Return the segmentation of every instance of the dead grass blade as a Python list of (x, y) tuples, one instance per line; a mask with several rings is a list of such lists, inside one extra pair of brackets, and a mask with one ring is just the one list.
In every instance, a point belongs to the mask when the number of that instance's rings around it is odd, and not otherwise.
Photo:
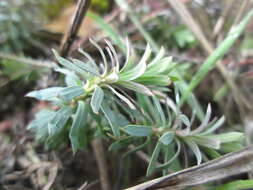
[(108, 164), (106, 163), (106, 159), (104, 151), (103, 144), (101, 139), (94, 139), (91, 144), (93, 149), (96, 161), (98, 166), (101, 188), (103, 190), (110, 190), (111, 188), (108, 172)]
[(219, 158), (200, 165), (171, 174), (160, 178), (155, 179), (133, 187), (126, 189), (127, 190), (148, 190), (161, 188), (176, 189), (181, 189), (192, 186), (198, 185), (217, 180), (239, 174), (248, 172), (253, 169), (253, 146), (251, 146), (239, 151), (231, 153)]
[(55, 181), (56, 177), (57, 177), (58, 169), (59, 167), (57, 163), (53, 163), (51, 167), (49, 169), (49, 175), (47, 184), (43, 187), (43, 190), (50, 190), (50, 189)]

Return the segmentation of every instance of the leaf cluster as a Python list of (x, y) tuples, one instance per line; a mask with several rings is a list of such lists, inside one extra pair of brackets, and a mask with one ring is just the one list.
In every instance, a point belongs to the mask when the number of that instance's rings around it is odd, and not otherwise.
[(10, 1), (6, 0), (2, 0), (0, 3), (0, 43), (1, 45), (0, 50), (3, 52), (11, 52), (20, 53), (27, 49), (28, 46), (36, 42), (33, 34), (35, 30), (39, 28), (39, 25), (45, 16), (41, 14), (43, 13), (41, 8), (43, 1), (27, 0), (14, 0)]
[[(197, 128), (194, 122), (195, 114), (190, 119), (180, 111), (180, 95), (176, 92), (176, 102), (167, 96), (168, 87), (174, 79), (172, 70), (178, 65), (173, 62), (171, 57), (166, 57), (163, 47), (154, 57), (148, 44), (145, 51), (138, 61), (130, 48), (130, 44), (126, 41), (126, 57), (123, 65), (116, 51), (111, 43), (105, 39), (107, 55), (95, 41), (91, 40), (91, 43), (97, 48), (101, 55), (102, 59), (101, 63), (96, 63), (94, 59), (88, 54), (82, 50), (79, 52), (85, 57), (85, 61), (74, 59), (66, 59), (58, 55), (56, 51), (53, 51), (57, 60), (62, 67), (57, 68), (56, 71), (64, 74), (66, 87), (52, 87), (45, 89), (34, 91), (27, 94), (28, 97), (32, 97), (44, 101), (48, 101), (57, 106), (57, 110), (43, 110), (36, 114), (35, 120), (31, 122), (28, 128), (35, 131), (37, 139), (50, 147), (57, 147), (70, 139), (73, 151), (84, 148), (91, 139), (99, 136), (116, 141), (108, 148), (113, 151), (117, 151), (135, 142), (143, 142), (134, 149), (124, 155), (125, 156), (138, 150), (143, 149), (148, 145), (155, 145), (146, 174), (149, 175), (157, 169), (166, 169), (180, 155), (182, 145), (185, 144), (194, 154), (197, 160), (197, 164), (201, 164), (204, 153), (212, 158), (220, 156), (219, 149), (222, 153), (222, 145), (236, 148), (241, 147), (239, 143), (243, 136), (242, 133), (236, 132), (216, 135), (212, 133), (224, 123), (224, 117), (211, 120), (211, 108), (209, 104), (204, 119)], [(161, 155), (163, 155), (163, 164), (157, 165), (157, 162), (161, 160)], [(174, 155), (168, 154), (175, 151)]]

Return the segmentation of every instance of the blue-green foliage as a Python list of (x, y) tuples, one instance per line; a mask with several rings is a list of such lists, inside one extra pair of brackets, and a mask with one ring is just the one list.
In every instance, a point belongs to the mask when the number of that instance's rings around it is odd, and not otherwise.
[[(86, 63), (75, 59), (66, 59), (60, 56), (54, 51), (57, 61), (65, 68), (57, 68), (56, 71), (63, 73), (65, 76), (66, 87), (52, 87), (27, 93), (27, 96), (35, 98), (39, 100), (48, 101), (56, 105), (57, 109), (55, 111), (49, 110), (43, 110), (38, 113), (34, 121), (29, 125), (29, 129), (34, 131), (38, 140), (45, 143), (50, 147), (57, 147), (67, 141), (68, 136), (74, 152), (85, 147), (90, 138), (101, 135), (107, 138), (111, 138), (116, 141), (110, 146), (110, 150), (119, 150), (126, 147), (133, 142), (140, 143), (136, 148), (125, 154), (125, 156), (136, 151), (144, 148), (149, 144), (156, 142), (147, 171), (147, 175), (149, 175), (158, 169), (167, 169), (180, 153), (182, 145), (186, 144), (196, 157), (197, 164), (201, 164), (203, 154), (212, 157), (216, 157), (220, 155), (222, 148), (230, 145), (236, 148), (243, 136), (242, 133), (236, 132), (216, 135), (212, 133), (224, 123), (224, 117), (211, 120), (211, 105), (208, 106), (204, 119), (201, 121), (199, 126), (195, 126), (194, 121), (194, 113), (191, 119), (180, 111), (180, 94), (176, 93), (176, 103), (166, 95), (169, 86), (172, 82), (170, 76), (171, 72), (177, 64), (172, 62), (171, 57), (166, 57), (163, 47), (152, 60), (151, 58), (152, 52), (148, 44), (139, 62), (130, 55), (130, 48), (129, 43), (126, 48), (127, 52), (125, 64), (121, 64), (116, 52), (111, 43), (106, 40), (107, 46), (106, 48), (111, 61), (106, 60), (106, 56), (101, 47), (96, 42), (90, 41), (97, 47), (101, 54), (103, 61), (101, 65), (96, 65), (95, 61), (86, 53), (82, 51), (81, 52), (87, 59)], [(163, 154), (166, 158), (163, 164), (157, 165), (158, 160)], [(176, 154), (169, 156), (167, 155), (169, 149)], [(131, 90), (130, 94), (125, 89)], [(133, 99), (134, 94), (137, 98)]]

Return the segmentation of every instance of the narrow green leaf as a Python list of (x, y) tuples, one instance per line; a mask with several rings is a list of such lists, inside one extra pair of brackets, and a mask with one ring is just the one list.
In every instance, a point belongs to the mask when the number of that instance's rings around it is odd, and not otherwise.
[(239, 132), (229, 132), (227, 133), (214, 135), (210, 135), (207, 137), (213, 138), (218, 140), (222, 143), (226, 143), (240, 141), (244, 138), (244, 134)]
[(52, 116), (53, 116), (55, 112), (51, 110), (45, 109), (44, 109), (40, 111), (35, 115), (35, 119), (28, 125), (27, 129), (30, 130), (35, 129), (35, 131), (37, 127), (42, 127), (46, 125), (52, 118)]
[(71, 141), (72, 147), (72, 149), (74, 153), (79, 149), (83, 148), (84, 147), (86, 143), (85, 134), (85, 126), (87, 119), (87, 110), (86, 106), (83, 101), (78, 101), (78, 105), (77, 110), (74, 116), (73, 117), (73, 121), (70, 132), (69, 136)]
[(117, 121), (118, 119), (116, 115), (104, 101), (101, 106), (101, 108), (102, 112), (106, 115), (105, 116), (111, 127), (112, 131), (115, 136), (120, 136), (120, 132), (119, 128), (120, 126), (118, 125), (118, 121)]
[(156, 164), (160, 151), (161, 151), (162, 143), (158, 142), (156, 145), (156, 146), (153, 152), (148, 166), (147, 173), (146, 175), (149, 176), (153, 173), (156, 168)]
[(31, 97), (35, 98), (39, 100), (47, 101), (51, 101), (54, 98), (58, 96), (60, 92), (65, 88), (61, 87), (51, 87), (49, 88), (48, 88), (36, 91), (33, 91), (27, 94), (26, 93), (26, 97)]
[(205, 130), (202, 134), (203, 135), (211, 134), (211, 133), (220, 127), (221, 127), (221, 126), (224, 122), (225, 121), (225, 117), (223, 115), (219, 120), (214, 123), (215, 124), (211, 126)]
[(58, 133), (53, 136), (48, 137), (46, 141), (46, 146), (49, 148), (53, 149), (58, 148), (61, 144), (66, 142), (67, 138), (66, 140), (65, 130), (61, 130), (63, 131), (59, 131), (59, 133)]
[(115, 89), (108, 85), (107, 87), (115, 94), (132, 109), (136, 109), (136, 108), (132, 102), (127, 98), (115, 90)]
[(208, 127), (208, 124), (211, 117), (211, 111), (212, 113), (211, 109), (211, 105), (209, 103), (207, 109), (205, 116), (205, 117), (202, 122), (201, 124), (197, 129), (193, 130), (191, 134), (196, 134), (201, 132), (206, 128)]
[[(195, 96), (194, 97), (193, 93), (189, 93), (191, 94), (189, 95), (187, 101), (188, 105), (192, 108), (191, 109), (196, 111), (196, 114), (201, 121), (202, 121), (204, 117), (204, 113), (201, 106), (200, 107), (200, 103), (197, 100)], [(175, 76), (179, 78), (181, 80), (177, 82), (174, 82), (174, 84), (179, 90), (182, 95), (187, 89), (188, 88), (188, 84), (185, 81), (181, 74), (179, 74), (176, 70), (175, 75)], [(184, 104), (180, 104), (181, 107)]]
[(153, 121), (151, 120), (155, 121), (151, 123), (153, 123), (156, 122), (154, 123), (158, 122), (159, 118), (159, 116), (157, 112), (153, 109), (153, 105), (149, 97), (143, 94), (138, 93), (137, 96), (137, 103), (143, 110), (147, 116), (147, 120), (149, 121)]
[(148, 95), (149, 96), (153, 96), (153, 94), (150, 89), (145, 86), (141, 84), (130, 81), (122, 81), (115, 83), (123, 87), (134, 91), (137, 92)]
[(72, 109), (69, 107), (63, 107), (57, 111), (55, 115), (50, 122), (49, 122), (47, 127), (48, 127), (49, 136), (46, 141), (46, 145), (52, 148), (55, 148), (65, 141), (65, 137), (64, 132), (67, 126), (66, 125), (66, 124), (72, 113)]
[(198, 145), (207, 147), (215, 149), (219, 149), (220, 148), (220, 144), (221, 142), (217, 139), (204, 136), (199, 136), (200, 135), (196, 136), (192, 136), (191, 139), (198, 144)]
[(180, 78), (176, 76), (172, 75), (169, 75), (170, 80), (174, 82), (180, 81)]
[(80, 74), (84, 77), (86, 78), (88, 77), (88, 73), (74, 64), (70, 61), (60, 56), (59, 55), (55, 50), (52, 50), (56, 58), (59, 63), (60, 64), (65, 67), (76, 72)]
[(129, 70), (134, 67), (134, 62), (132, 58), (131, 60), (130, 53), (131, 50), (130, 49), (130, 44), (128, 39), (127, 37), (125, 41), (126, 47), (126, 54), (125, 52), (126, 59), (124, 63), (122, 69), (121, 67), (120, 72), (123, 72)]
[(201, 164), (202, 160), (202, 155), (200, 150), (198, 146), (195, 142), (190, 139), (184, 139), (186, 143), (192, 151), (194, 154), (197, 160), (197, 165)]
[(151, 143), (151, 138), (149, 137), (147, 137), (145, 142), (130, 150), (125, 153), (124, 153), (122, 157), (124, 158), (140, 150), (144, 148), (149, 144)]
[(134, 138), (133, 136), (128, 136), (128, 137), (118, 140), (111, 144), (109, 148), (109, 151), (117, 151), (128, 146), (129, 144), (133, 142)]
[(169, 132), (164, 133), (159, 139), (159, 141), (165, 145), (169, 145), (173, 140), (175, 135), (174, 132), (169, 131)]
[(123, 128), (125, 132), (129, 134), (130, 135), (142, 137), (149, 136), (152, 134), (152, 128), (151, 126), (137, 125), (128, 125)]
[(159, 115), (161, 122), (162, 125), (165, 126), (166, 122), (165, 114), (164, 113), (160, 103), (158, 99), (154, 96), (152, 97), (155, 107), (156, 110), (154, 111), (156, 111), (160, 114)]
[(93, 68), (94, 66), (94, 70), (95, 69), (97, 73), (99, 73), (99, 69), (95, 61), (88, 53), (84, 51), (80, 48), (77, 50), (85, 57), (89, 60), (89, 65), (90, 63)]
[(179, 118), (183, 123), (186, 127), (187, 125), (187, 128), (190, 128), (191, 127), (191, 123), (187, 116), (183, 114), (180, 114)]
[[(177, 158), (180, 153), (181, 149), (181, 145), (180, 141), (175, 138), (177, 145), (177, 150), (175, 154), (174, 154), (173, 155), (171, 159), (170, 159), (166, 162), (158, 166), (157, 169), (164, 169), (169, 167), (173, 161)], [(166, 146), (164, 147), (167, 148), (169, 150), (168, 148), (170, 147)], [(173, 154), (174, 153), (174, 149), (173, 151), (172, 149)]]
[(244, 147), (240, 142), (231, 142), (227, 143), (221, 144), (221, 147), (219, 151), (223, 153), (228, 153), (240, 150)]
[(161, 86), (168, 86), (171, 82), (170, 78), (168, 76), (162, 75), (143, 75), (145, 76), (140, 76), (140, 77), (134, 80), (134, 82), (140, 83), (144, 85), (148, 85)]
[(74, 72), (75, 71), (71, 71), (67, 69), (62, 68), (58, 68), (54, 70), (57, 72), (59, 72), (65, 75), (65, 82), (67, 85), (68, 86), (77, 86), (81, 84), (81, 80), (80, 79)]
[(84, 89), (82, 87), (78, 86), (73, 86), (71, 87), (67, 87), (63, 89), (62, 90), (60, 93), (60, 97), (63, 98), (64, 101), (71, 101), (72, 99), (77, 97), (85, 93)]
[(215, 159), (221, 156), (221, 154), (212, 148), (204, 147), (202, 147), (202, 150), (209, 158), (214, 159)]
[[(113, 97), (111, 98), (114, 98), (115, 103), (121, 108), (122, 108), (123, 112), (127, 114), (129, 116), (129, 120), (133, 121), (134, 120), (138, 122), (139, 121), (143, 121), (144, 117), (143, 119), (143, 114), (137, 109), (131, 109), (127, 106), (123, 105), (122, 102), (117, 99), (118, 98)], [(125, 126), (129, 124), (129, 123), (125, 125), (122, 126)]]
[(35, 119), (29, 124), (28, 129), (34, 131), (36, 134), (36, 139), (40, 142), (42, 142), (46, 140), (49, 135), (48, 128), (47, 129), (47, 124), (54, 118), (55, 114), (55, 112), (51, 110), (45, 109), (42, 110), (36, 114)]
[(122, 114), (118, 112), (114, 112), (113, 110), (113, 112), (117, 119), (116, 121), (118, 126), (121, 127), (125, 126), (129, 124), (129, 122), (126, 117)]
[(103, 65), (103, 74), (101, 75), (107, 75), (109, 72), (109, 65), (106, 58), (105, 54), (103, 50), (97, 42), (90, 38), (89, 41), (96, 47), (100, 54), (102, 58), (103, 62), (102, 61)]
[(165, 71), (169, 70), (173, 64), (172, 59), (172, 57), (166, 57), (158, 61), (157, 62), (157, 63), (152, 65), (148, 65), (147, 72), (146, 70), (145, 75), (147, 74), (148, 75), (156, 75), (165, 73)]
[(162, 46), (159, 51), (153, 60), (148, 64), (148, 68), (152, 66), (157, 64), (164, 56), (165, 52), (165, 50)]
[(106, 47), (108, 53), (111, 58), (110, 58), (113, 63), (114, 61), (115, 65), (115, 70), (118, 74), (120, 67), (119, 58), (115, 49), (110, 41), (105, 39), (105, 41), (108, 47)]
[(94, 113), (98, 114), (99, 111), (104, 98), (104, 93), (102, 89), (98, 86), (95, 89), (93, 95), (92, 93), (91, 103), (90, 101), (91, 107)]
[(179, 111), (178, 108), (173, 100), (169, 97), (167, 97), (166, 100), (166, 104), (174, 113), (174, 114), (178, 115)]
[(88, 63), (86, 63), (76, 59), (73, 59), (74, 64), (85, 71), (97, 76), (100, 76), (98, 72), (94, 66)]
[(150, 47), (147, 43), (147, 46), (143, 56), (140, 61), (136, 66), (131, 69), (127, 71), (121, 71), (119, 75), (120, 79), (120, 80), (125, 81), (130, 81), (136, 79), (142, 75), (143, 75), (145, 71), (147, 66), (146, 63), (147, 59), (150, 57), (151, 51)]
[(53, 136), (58, 133), (64, 128), (67, 121), (72, 113), (72, 109), (71, 108), (66, 106), (67, 107), (63, 107), (58, 110), (55, 115), (52, 119), (48, 124), (49, 134), (51, 136)]

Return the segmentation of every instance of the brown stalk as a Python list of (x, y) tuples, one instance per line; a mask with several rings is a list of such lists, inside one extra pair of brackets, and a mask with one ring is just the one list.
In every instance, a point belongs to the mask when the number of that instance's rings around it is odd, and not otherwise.
[(45, 61), (41, 61), (28, 58), (22, 57), (17, 56), (12, 54), (8, 54), (2, 53), (0, 51), (0, 59), (4, 59), (11, 60), (17, 62), (25, 63), (26, 64), (37, 67), (45, 67), (50, 69), (55, 68), (55, 64), (53, 62)]
[(161, 188), (164, 189), (177, 190), (192, 186), (198, 185), (210, 182), (224, 178), (236, 175), (250, 171), (253, 169), (253, 147), (251, 146), (242, 150), (232, 153), (231, 153), (219, 158), (197, 166), (180, 171), (166, 176), (149, 181), (127, 189), (125, 190), (146, 190), (157, 189)]
[(235, 27), (238, 23), (239, 25), (240, 20), (241, 22), (242, 17), (247, 9), (248, 9), (250, 4), (250, 0), (246, 0), (242, 1), (242, 3), (240, 7), (239, 11), (235, 19), (233, 26), (231, 28)]
[(67, 57), (71, 46), (73, 43), (76, 37), (81, 25), (84, 18), (86, 14), (88, 9), (91, 2), (91, 0), (79, 0), (77, 6), (72, 22), (69, 27), (68, 32), (66, 32), (63, 38), (61, 45), (61, 53), (60, 51), (61, 56), (66, 57)]
[(231, 9), (235, 1), (236, 0), (231, 0), (227, 2), (226, 1), (226, 5), (220, 16), (217, 21), (214, 28), (213, 32), (213, 36), (214, 38), (219, 34), (223, 27), (228, 14), (230, 9)]
[(102, 140), (100, 139), (93, 139), (91, 143), (92, 147), (95, 157), (98, 166), (101, 188), (103, 190), (111, 190), (111, 187), (108, 174), (108, 164), (106, 163), (106, 159), (104, 151), (104, 146), (103, 148)]

